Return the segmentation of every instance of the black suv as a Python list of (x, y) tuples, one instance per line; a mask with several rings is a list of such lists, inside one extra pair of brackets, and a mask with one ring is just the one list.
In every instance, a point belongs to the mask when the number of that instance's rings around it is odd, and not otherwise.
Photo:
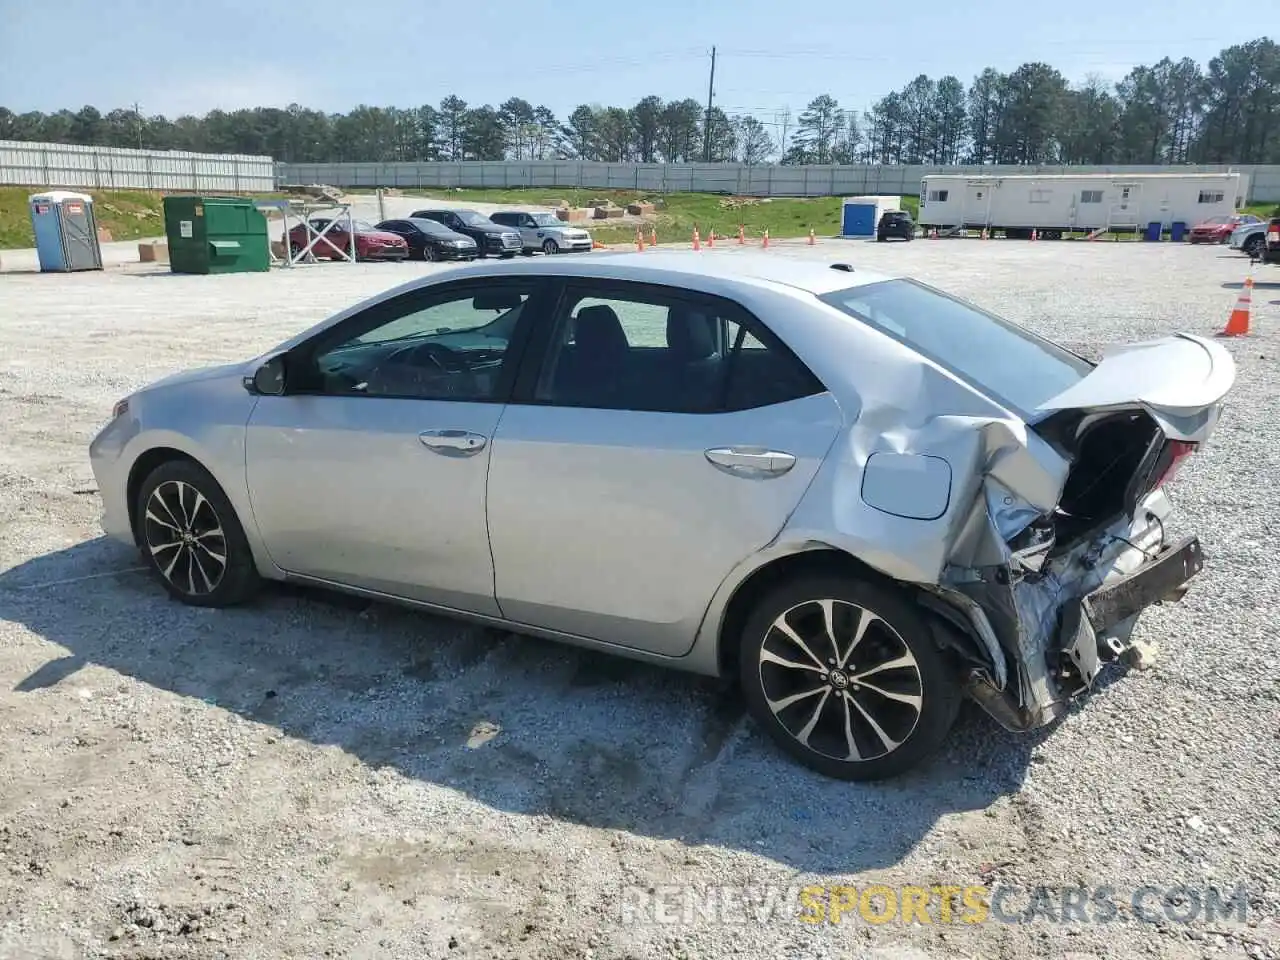
[(877, 227), (877, 241), (884, 242), (891, 238), (898, 238), (909, 241), (914, 238), (916, 226), (907, 211), (887, 211), (882, 215)]
[(478, 257), (495, 254), (509, 259), (523, 250), (523, 240), (519, 231), (497, 224), (476, 211), (465, 209), (426, 209), (413, 212), (410, 218), (422, 218), (439, 222), (455, 232), (471, 237), (476, 243)]
[(1280, 264), (1280, 217), (1274, 217), (1269, 220), (1266, 230), (1265, 243), (1260, 252), (1262, 261), (1268, 264)]

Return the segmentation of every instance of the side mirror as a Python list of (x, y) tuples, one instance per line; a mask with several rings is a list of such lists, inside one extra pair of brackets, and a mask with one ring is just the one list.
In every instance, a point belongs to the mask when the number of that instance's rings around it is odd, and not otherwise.
[(273, 396), (283, 395), (285, 391), (285, 367), (283, 355), (271, 358), (258, 367), (251, 377), (245, 377), (245, 386), (250, 392), (258, 395)]

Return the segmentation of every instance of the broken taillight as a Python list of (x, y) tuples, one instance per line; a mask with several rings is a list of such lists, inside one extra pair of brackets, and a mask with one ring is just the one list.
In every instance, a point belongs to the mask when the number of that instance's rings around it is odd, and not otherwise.
[(1155, 483), (1156, 487), (1164, 486), (1173, 480), (1182, 464), (1197, 448), (1197, 444), (1193, 442), (1172, 440), (1168, 445), (1164, 458), (1166, 462)]

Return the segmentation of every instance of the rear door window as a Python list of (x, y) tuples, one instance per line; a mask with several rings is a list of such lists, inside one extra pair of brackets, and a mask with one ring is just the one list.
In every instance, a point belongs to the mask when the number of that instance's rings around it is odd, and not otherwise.
[(677, 413), (716, 413), (767, 406), (823, 392), (825, 388), (799, 360), (746, 312), (728, 300), (659, 287), (615, 281), (596, 282), (582, 281), (571, 284), (551, 331), (550, 341), (534, 392), (534, 401), (553, 405)]

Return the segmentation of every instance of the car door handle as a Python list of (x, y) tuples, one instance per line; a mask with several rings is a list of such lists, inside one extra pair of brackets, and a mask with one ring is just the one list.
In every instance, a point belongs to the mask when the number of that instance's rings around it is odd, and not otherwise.
[(728, 447), (708, 449), (704, 453), (709, 462), (728, 473), (741, 476), (775, 476), (787, 473), (795, 464), (796, 458), (790, 453), (754, 447)]
[(471, 455), (483, 449), (488, 441), (484, 435), (457, 429), (442, 429), (438, 430), (428, 430), (419, 434), (420, 441), (430, 450), (447, 455), (462, 456)]

